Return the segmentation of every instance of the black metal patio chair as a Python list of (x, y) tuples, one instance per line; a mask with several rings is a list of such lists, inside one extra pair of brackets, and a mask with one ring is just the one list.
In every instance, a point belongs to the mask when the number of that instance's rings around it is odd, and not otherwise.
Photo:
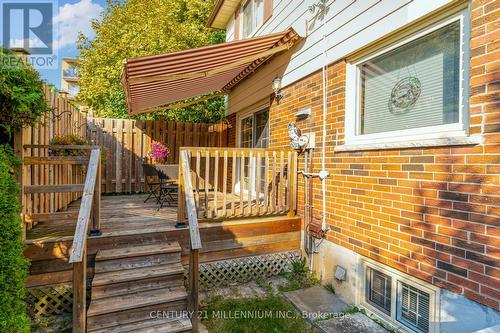
[(166, 204), (170, 205), (176, 202), (176, 198), (173, 196), (177, 196), (178, 192), (178, 186), (176, 183), (179, 177), (179, 164), (160, 165), (155, 166), (157, 170), (158, 177), (160, 181), (160, 192), (158, 201), (160, 205), (158, 209), (162, 208)]
[(149, 199), (154, 198), (159, 205), (160, 203), (161, 183), (158, 179), (158, 172), (154, 165), (148, 164), (142, 164), (146, 189), (148, 193), (149, 191), (149, 195), (144, 202), (145, 204)]

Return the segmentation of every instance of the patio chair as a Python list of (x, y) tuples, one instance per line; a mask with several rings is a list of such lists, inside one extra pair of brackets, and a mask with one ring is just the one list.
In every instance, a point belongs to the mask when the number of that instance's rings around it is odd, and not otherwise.
[(156, 165), (156, 168), (160, 182), (160, 188), (159, 201), (160, 205), (158, 209), (163, 207), (164, 204), (169, 204), (177, 202), (173, 195), (178, 195), (178, 186), (176, 183), (179, 177), (179, 164), (170, 164), (168, 165)]
[(158, 204), (160, 204), (161, 182), (154, 180), (158, 178), (158, 171), (153, 165), (149, 164), (142, 164), (146, 189), (148, 193), (149, 191), (149, 195), (144, 202), (145, 204), (149, 199), (154, 198)]

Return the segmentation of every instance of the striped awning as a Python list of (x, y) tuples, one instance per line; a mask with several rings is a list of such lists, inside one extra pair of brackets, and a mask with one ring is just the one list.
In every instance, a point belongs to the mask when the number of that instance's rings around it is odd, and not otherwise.
[(128, 59), (124, 67), (121, 78), (130, 114), (136, 114), (157, 111), (169, 104), (186, 99), (215, 92), (227, 92), (235, 85), (273, 55), (288, 49), (300, 38), (292, 28), (284, 32), (258, 37), (223, 43), (215, 45), (165, 54)]

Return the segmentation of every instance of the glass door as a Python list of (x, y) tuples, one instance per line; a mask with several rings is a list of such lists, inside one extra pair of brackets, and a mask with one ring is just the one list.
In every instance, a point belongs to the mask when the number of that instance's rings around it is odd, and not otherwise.
[[(239, 146), (243, 148), (267, 148), (269, 144), (269, 113), (268, 109), (264, 109), (241, 119), (240, 122), (240, 139)], [(261, 172), (261, 183), (259, 187), (259, 195), (264, 192), (265, 180), (264, 171), (265, 173), (264, 156), (261, 157), (261, 166), (260, 170), (256, 170), (257, 162), (257, 156), (253, 157), (251, 161), (247, 155), (242, 162), (240, 158), (239, 163), (244, 163), (244, 171), (243, 180), (244, 184), (237, 183), (236, 186), (237, 191), (243, 191), (248, 193), (250, 188), (254, 194), (257, 187), (256, 184), (250, 184), (250, 179), (256, 179), (256, 173)], [(238, 179), (239, 181), (239, 172), (240, 168), (238, 166), (237, 171)]]

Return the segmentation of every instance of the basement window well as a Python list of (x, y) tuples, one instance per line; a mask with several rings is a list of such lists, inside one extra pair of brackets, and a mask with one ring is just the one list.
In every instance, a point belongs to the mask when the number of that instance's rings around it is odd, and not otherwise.
[(379, 317), (393, 326), (404, 331), (422, 333), (439, 333), (439, 288), (436, 287), (413, 277), (371, 260), (363, 259), (363, 278), (361, 279), (364, 291), (358, 302), (370, 312)]

